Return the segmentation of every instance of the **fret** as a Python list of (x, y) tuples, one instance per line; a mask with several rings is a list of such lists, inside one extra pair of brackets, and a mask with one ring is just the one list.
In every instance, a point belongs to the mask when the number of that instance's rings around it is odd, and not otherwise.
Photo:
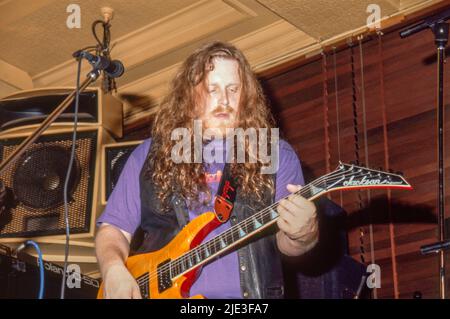
[(218, 243), (217, 238), (214, 238), (205, 244), (206, 246), (206, 258), (208, 258), (213, 255), (220, 250), (218, 246)]
[(227, 245), (231, 245), (230, 244), (235, 242), (234, 236), (233, 232), (234, 233), (233, 229), (232, 228), (226, 233), (229, 233), (229, 236), (225, 237), (225, 242), (226, 240)]
[(188, 255), (184, 255), (175, 260), (176, 261), (178, 265), (177, 266), (178, 269), (174, 275), (175, 276), (176, 276), (186, 271), (194, 266), (195, 264), (192, 259), (192, 255), (190, 254)]
[(173, 278), (177, 276), (178, 272), (178, 263), (174, 261), (169, 265), (170, 269), (171, 278)]
[(243, 228), (246, 234), (250, 234), (254, 229), (253, 228), (253, 223), (251, 222), (252, 218), (250, 216), (250, 218), (246, 220), (241, 223), (243, 226)]
[(178, 275), (184, 272), (185, 268), (184, 270), (183, 263), (181, 263), (178, 259), (178, 270), (177, 275)]
[(213, 255), (214, 254), (220, 251), (221, 249), (220, 236), (215, 238), (212, 241), (212, 247), (211, 251)]
[(270, 220), (273, 220), (277, 218), (278, 216), (278, 214), (274, 208), (270, 208), (269, 213), (270, 211)]
[(210, 246), (208, 246), (208, 244), (203, 247), (203, 251), (204, 259), (207, 259), (211, 254), (209, 248), (210, 250)]
[(200, 256), (200, 261), (202, 261), (206, 259), (207, 257), (206, 258), (205, 246), (206, 248), (205, 244), (203, 244), (197, 247), (199, 258)]
[(177, 267), (175, 276), (177, 276), (183, 272), (184, 271), (182, 265), (182, 263), (178, 260), (173, 260), (177, 263)]
[(247, 233), (249, 234), (253, 232), (255, 230), (254, 223), (254, 218), (252, 217), (250, 218), (246, 221), (246, 223)]
[(302, 197), (307, 198), (308, 198), (312, 197), (315, 192), (314, 190), (315, 190), (314, 186), (310, 185), (312, 186), (307, 186), (302, 189), (299, 193)]
[(220, 248), (219, 250), (225, 248), (227, 245), (227, 243), (224, 237), (225, 236), (220, 236), (219, 242)]
[(257, 223), (261, 225), (261, 226), (265, 224), (264, 218), (265, 212), (264, 213), (260, 213), (256, 214), (259, 215), (255, 217), (255, 219), (257, 222)]
[(167, 265), (169, 265), (169, 278), (171, 279), (175, 277), (174, 266), (172, 262), (171, 262)]
[(261, 215), (261, 217), (262, 223), (265, 224), (266, 224), (271, 221), (271, 219), (270, 215), (269, 210), (265, 212)]
[(195, 260), (196, 264), (201, 262), (201, 260), (202, 260), (200, 255), (199, 250), (197, 247), (195, 250), (194, 248), (194, 252)]
[(239, 238), (241, 238), (245, 236), (246, 234), (245, 230), (243, 229), (244, 227), (244, 225), (240, 225), (242, 226), (237, 226), (237, 229)]
[(178, 271), (177, 275), (178, 275), (184, 272), (187, 269), (184, 266), (184, 262), (181, 260), (179, 260), (178, 263)]
[(182, 259), (184, 268), (187, 269), (189, 269), (188, 259), (185, 255)]
[(193, 259), (192, 261), (192, 257), (190, 254), (188, 257), (187, 255), (188, 268), (191, 268), (194, 264)]
[(306, 189), (305, 190), (302, 195), (304, 197), (308, 199), (324, 191), (325, 188), (326, 190), (326, 186), (322, 185), (312, 185)]
[(254, 216), (252, 219), (253, 223), (253, 226), (255, 230), (261, 227), (262, 225), (262, 223), (258, 220), (258, 216)]

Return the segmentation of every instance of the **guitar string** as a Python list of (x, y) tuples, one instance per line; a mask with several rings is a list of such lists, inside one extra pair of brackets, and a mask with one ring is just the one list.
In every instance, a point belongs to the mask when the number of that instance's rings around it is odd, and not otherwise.
[[(230, 238), (229, 236), (230, 234), (233, 241), (234, 239), (234, 235), (238, 236), (239, 234), (235, 233), (244, 225), (248, 226), (253, 221), (251, 220), (255, 218), (262, 217), (266, 213), (272, 213), (273, 206), (275, 206), (279, 203), (277, 202), (255, 214), (238, 224), (233, 227), (228, 229), (219, 235), (207, 242), (198, 246), (189, 252), (168, 263), (157, 270), (156, 273), (154, 271), (150, 276), (151, 280), (156, 276), (162, 272), (167, 270), (170, 267), (174, 268), (175, 262), (180, 260), (182, 258), (186, 259), (187, 257), (191, 258), (195, 254), (199, 253), (193, 251), (200, 248), (205, 248), (205, 244), (208, 244), (215, 239), (221, 236), (228, 236), (228, 240)], [(142, 280), (140, 281), (145, 281), (149, 275), (141, 276)], [(195, 264), (189, 268), (195, 268)], [(177, 266), (181, 266), (181, 263), (178, 263)], [(367, 175), (367, 173), (363, 173), (365, 174), (360, 175)], [(255, 216), (259, 214), (261, 216)], [(240, 237), (237, 238), (240, 239)]]
[[(184, 261), (189, 258), (193, 257), (193, 251), (199, 248), (198, 246), (191, 251), (180, 256), (178, 258), (156, 270), (156, 272), (149, 273), (145, 276), (141, 276), (141, 281), (144, 282), (150, 275), (150, 279), (152, 279), (163, 271), (167, 271), (169, 267), (173, 267), (172, 264), (180, 260)], [(333, 179), (338, 179), (340, 178), (339, 174), (344, 175), (352, 170), (350, 169), (343, 172), (339, 171), (330, 173), (321, 177), (307, 185), (295, 193), (295, 194), (308, 191), (308, 187), (317, 186), (324, 181), (328, 177), (332, 177), (335, 173), (337, 176)], [(247, 227), (249, 221), (247, 219), (231, 228), (224, 231), (220, 234), (214, 238), (223, 237), (228, 239), (233, 238), (233, 232), (238, 230), (238, 226), (241, 226), (247, 222)], [(253, 218), (259, 214), (263, 217), (263, 213), (270, 212), (273, 208), (279, 201), (273, 204), (258, 212), (248, 218), (249, 220)], [(291, 195), (289, 195), (283, 198), (284, 199)], [(207, 242), (208, 243), (214, 239)]]
[[(241, 226), (245, 224), (248, 226), (249, 222), (252, 222), (251, 218), (252, 219), (256, 217), (255, 215), (259, 214), (260, 216), (258, 217), (263, 217), (264, 214), (269, 212), (270, 214), (272, 209), (268, 210), (263, 210), (253, 215), (239, 224), (231, 228), (219, 235), (214, 238), (217, 238), (222, 235), (222, 236), (226, 234), (224, 233), (228, 231), (231, 231), (225, 236), (227, 236), (231, 235), (233, 240), (234, 240), (234, 235), (239, 235), (235, 233), (235, 231), (240, 229), (236, 226)], [(150, 279), (152, 279), (156, 276), (161, 274), (163, 271), (167, 271), (168, 267), (170, 267), (174, 268), (175, 266), (170, 264), (174, 264), (174, 262), (178, 260), (182, 257), (186, 257), (190, 255), (192, 256), (194, 254), (186, 254), (181, 256), (175, 260), (161, 267), (162, 268), (157, 269), (156, 273), (154, 272), (150, 275)], [(145, 276), (141, 276), (142, 279), (139, 281), (147, 281), (145, 280), (149, 278), (148, 272)], [(193, 249), (195, 250), (201, 247), (204, 248), (205, 243)], [(195, 263), (194, 265), (189, 268), (195, 268)], [(177, 266), (180, 266), (180, 263), (178, 263)], [(256, 228), (255, 231), (257, 230)]]
[[(173, 267), (182, 266), (186, 259), (201, 255), (200, 251), (205, 248), (207, 249), (216, 248), (214, 246), (219, 238), (227, 240), (231, 237), (232, 243), (234, 240), (234, 235), (239, 236), (236, 238), (240, 239), (239, 232), (246, 228), (248, 229), (248, 226), (253, 226), (255, 219), (264, 217), (266, 217), (262, 215), (267, 212), (272, 213), (274, 208), (276, 208), (281, 200), (280, 200), (256, 213), (251, 216), (238, 224), (224, 231), (220, 234), (205, 243), (198, 246), (189, 252), (179, 257), (171, 262)], [(250, 233), (259, 229), (259, 227), (250, 232)], [(335, 180), (338, 179), (341, 177), (335, 177)], [(331, 183), (334, 179), (330, 179)], [(225, 246), (221, 249), (226, 248)]]
[[(176, 267), (183, 266), (182, 262), (186, 261), (186, 259), (191, 258), (195, 255), (199, 256), (198, 250), (209, 247), (209, 248), (213, 248), (212, 243), (220, 237), (228, 239), (232, 239), (234, 242), (234, 237), (239, 235), (239, 231), (253, 223), (255, 218), (263, 218), (265, 213), (272, 213), (273, 209), (279, 204), (279, 200), (278, 202), (273, 204), (258, 212), (246, 219), (240, 223), (226, 230), (209, 241), (198, 246), (189, 252), (184, 254), (176, 259), (158, 269), (157, 268), (157, 273), (153, 272), (153, 273), (146, 276), (142, 276), (142, 282), (146, 280), (149, 275), (151, 279), (157, 275), (164, 271), (167, 271), (171, 266), (173, 270)], [(307, 185), (300, 190), (294, 194), (301, 193), (303, 189), (303, 191), (309, 191), (308, 187), (317, 186), (321, 182), (327, 177), (330, 177), (326, 175)], [(342, 177), (339, 175), (345, 175), (346, 172), (334, 172), (329, 174), (330, 176), (337, 175), (329, 179), (331, 182), (337, 180)], [(353, 175), (357, 177), (367, 175), (367, 172), (359, 175)], [(192, 267), (190, 268), (195, 268), (195, 263)], [(291, 194), (283, 198), (284, 199), (291, 195)], [(256, 230), (260, 228), (254, 229)], [(238, 239), (241, 237), (237, 237)]]

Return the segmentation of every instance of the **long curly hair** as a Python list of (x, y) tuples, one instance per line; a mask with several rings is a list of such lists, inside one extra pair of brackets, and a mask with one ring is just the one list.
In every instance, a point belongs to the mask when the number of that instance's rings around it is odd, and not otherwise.
[[(239, 73), (242, 85), (240, 102), (237, 111), (237, 122), (235, 126), (245, 130), (249, 128), (273, 128), (275, 122), (269, 109), (261, 87), (248, 62), (242, 52), (232, 45), (221, 42), (213, 42), (202, 46), (187, 58), (180, 68), (171, 82), (168, 95), (164, 98), (154, 119), (151, 135), (153, 144), (145, 165), (145, 176), (152, 179), (156, 187), (158, 197), (164, 209), (168, 209), (171, 196), (176, 192), (186, 200), (191, 208), (200, 204), (207, 204), (211, 199), (211, 194), (206, 181), (205, 169), (203, 163), (175, 163), (171, 158), (171, 152), (176, 142), (171, 139), (171, 132), (177, 128), (187, 128), (191, 135), (191, 141), (193, 141), (193, 132), (194, 120), (198, 119), (203, 111), (197, 102), (201, 95), (196, 87), (203, 83), (209, 71), (214, 70), (214, 59), (219, 58), (236, 60), (239, 66)], [(238, 179), (241, 195), (245, 197), (251, 194), (256, 195), (260, 200), (268, 190), (272, 195), (274, 190), (273, 179), (269, 174), (260, 174), (262, 164), (259, 158), (256, 162), (245, 161), (245, 163), (231, 163), (231, 173)], [(245, 157), (249, 158), (251, 150), (246, 135), (245, 146)], [(194, 142), (190, 153), (194, 154)], [(268, 140), (267, 149), (270, 149)]]

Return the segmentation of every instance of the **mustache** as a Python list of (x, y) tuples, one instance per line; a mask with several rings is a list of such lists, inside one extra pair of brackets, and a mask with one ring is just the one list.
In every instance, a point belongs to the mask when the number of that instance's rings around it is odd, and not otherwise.
[(214, 109), (211, 113), (214, 115), (216, 115), (222, 113), (232, 114), (236, 112), (234, 110), (233, 108), (229, 106), (224, 106), (220, 105), (215, 108)]

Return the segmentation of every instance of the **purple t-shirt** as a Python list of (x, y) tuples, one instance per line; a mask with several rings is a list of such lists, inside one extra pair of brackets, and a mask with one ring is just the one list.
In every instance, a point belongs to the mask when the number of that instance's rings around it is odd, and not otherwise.
[[(139, 176), (149, 150), (151, 139), (147, 139), (133, 151), (124, 167), (117, 184), (108, 200), (108, 203), (103, 213), (97, 220), (97, 226), (104, 222), (115, 226), (131, 234), (139, 227), (141, 219), (141, 210)], [(237, 253), (233, 252), (219, 258), (203, 267), (199, 276), (191, 288), (190, 295), (201, 294), (208, 298), (231, 298), (235, 299), (242, 298), (240, 286), (240, 279)], [(295, 152), (287, 142), (280, 140), (279, 147), (279, 164), (276, 179), (276, 190), (275, 197), (276, 201), (290, 194), (286, 188), (287, 184), (305, 185), (300, 162)], [(224, 167), (224, 163), (210, 163), (205, 165), (208, 185), (211, 190), (211, 194), (216, 194), (222, 172)], [(189, 216), (191, 220), (204, 212), (213, 211), (214, 201), (214, 195), (211, 202), (196, 211), (189, 211)], [(231, 226), (228, 221), (210, 233), (204, 241), (216, 236)], [(221, 140), (214, 140), (212, 147), (216, 152), (223, 152), (225, 148)]]

